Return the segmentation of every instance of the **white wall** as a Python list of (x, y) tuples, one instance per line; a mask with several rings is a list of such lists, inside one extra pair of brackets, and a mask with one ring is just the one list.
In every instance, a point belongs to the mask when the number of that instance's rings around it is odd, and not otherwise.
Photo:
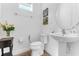
[(1, 16), (1, 3), (0, 5), (0, 18)]
[(72, 28), (72, 26), (74, 26), (79, 22), (78, 18), (79, 20), (79, 4), (74, 4), (76, 3), (71, 4), (70, 2), (70, 4), (66, 3), (67, 4), (60, 4), (59, 8), (57, 12), (57, 18), (60, 18), (56, 20), (58, 21), (57, 22), (61, 28), (67, 28), (65, 29)]
[(48, 12), (48, 25), (43, 25), (42, 28), (43, 31), (42, 32), (46, 33), (44, 32), (49, 33), (54, 31), (58, 31), (59, 28), (58, 27), (56, 23), (56, 14), (57, 8), (59, 4), (53, 3), (46, 3), (42, 4), (42, 10), (46, 9), (47, 7), (49, 11)]
[[(15, 26), (15, 30), (16, 31), (12, 32), (12, 36), (14, 36), (13, 51), (14, 56), (17, 52), (19, 53), (21, 51), (28, 50), (29, 49), (29, 45), (28, 42), (29, 44), (28, 40), (28, 36), (30, 33), (31, 37), (31, 40), (39, 40), (40, 38), (40, 31), (41, 25), (40, 27), (41, 23), (40, 19), (41, 19), (39, 15), (40, 15), (41, 11), (41, 4), (33, 4), (33, 13), (29, 13), (24, 11), (20, 11), (18, 8), (18, 4), (12, 3), (2, 3), (4, 4), (0, 4), (2, 5), (2, 9), (0, 9), (2, 13), (1, 12), (2, 17), (0, 18), (0, 22), (4, 22), (6, 20), (10, 23), (14, 24)], [(22, 16), (18, 16), (18, 14), (16, 17), (15, 12), (17, 12)], [(0, 32), (3, 37), (3, 33), (1, 30)], [(31, 19), (30, 16), (33, 16)]]

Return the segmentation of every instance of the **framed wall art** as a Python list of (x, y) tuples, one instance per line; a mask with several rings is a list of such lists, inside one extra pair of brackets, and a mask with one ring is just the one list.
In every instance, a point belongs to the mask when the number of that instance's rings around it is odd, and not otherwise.
[(48, 23), (48, 8), (44, 9), (46, 10), (43, 10), (43, 25), (47, 25)]

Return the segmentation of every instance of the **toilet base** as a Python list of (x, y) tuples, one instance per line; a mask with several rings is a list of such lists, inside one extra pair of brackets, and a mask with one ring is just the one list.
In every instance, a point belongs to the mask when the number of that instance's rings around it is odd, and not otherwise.
[(43, 50), (32, 50), (32, 56), (39, 56), (43, 55), (44, 51), (43, 53)]

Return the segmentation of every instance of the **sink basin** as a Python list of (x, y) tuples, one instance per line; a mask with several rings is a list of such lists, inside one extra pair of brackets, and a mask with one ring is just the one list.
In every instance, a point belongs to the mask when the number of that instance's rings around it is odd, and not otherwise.
[(77, 34), (64, 34), (66, 35), (55, 33), (50, 33), (50, 37), (51, 36), (55, 39), (61, 42), (74, 42), (79, 40), (79, 35)]

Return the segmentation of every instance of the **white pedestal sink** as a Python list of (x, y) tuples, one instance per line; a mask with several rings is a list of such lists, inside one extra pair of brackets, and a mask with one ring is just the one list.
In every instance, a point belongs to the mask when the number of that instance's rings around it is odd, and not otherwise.
[[(59, 44), (58, 49), (59, 49), (58, 52), (59, 50), (58, 54), (61, 56), (63, 56), (63, 54), (64, 52), (64, 55), (69, 56), (71, 55), (71, 47), (72, 43), (79, 41), (79, 35), (77, 34), (64, 34), (66, 35), (55, 33), (50, 33), (50, 36), (56, 40), (58, 41), (58, 46)], [(62, 55), (61, 53), (62, 51)], [(64, 48), (63, 49), (63, 47), (64, 47)], [(73, 49), (73, 48), (72, 47), (72, 49)], [(64, 49), (66, 50), (63, 50)]]
[(66, 35), (61, 34), (57, 34), (53, 33), (55, 34), (51, 33), (49, 34), (52, 36), (54, 36), (52, 37), (59, 41), (64, 42), (74, 42), (78, 40), (79, 40), (79, 35), (77, 34), (64, 34)]

